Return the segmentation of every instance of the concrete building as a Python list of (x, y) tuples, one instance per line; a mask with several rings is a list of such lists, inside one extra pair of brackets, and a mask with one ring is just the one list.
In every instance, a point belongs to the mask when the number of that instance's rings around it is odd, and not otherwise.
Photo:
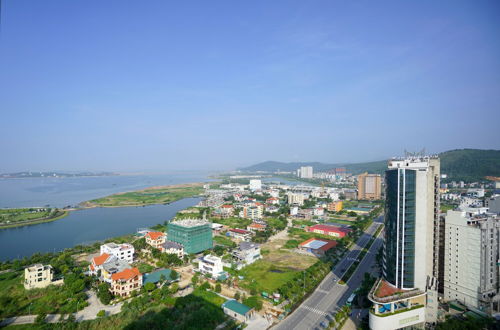
[(198, 269), (201, 273), (205, 274), (209, 274), (212, 278), (216, 279), (221, 275), (223, 274), (223, 270), (222, 259), (219, 257), (212, 255), (207, 255), (200, 258), (199, 259), (199, 264)]
[(331, 212), (338, 212), (342, 210), (343, 208), (343, 202), (341, 201), (333, 201), (335, 202), (328, 203), (327, 208), (328, 211)]
[(251, 191), (255, 191), (263, 189), (262, 188), (262, 184), (261, 180), (255, 179), (251, 179), (249, 182), (249, 188)]
[(320, 257), (325, 255), (329, 250), (333, 248), (337, 245), (336, 241), (321, 239), (313, 238), (311, 238), (299, 244), (298, 248), (305, 251), (313, 254), (316, 256)]
[(304, 194), (300, 193), (288, 193), (287, 196), (287, 201), (289, 205), (295, 205), (302, 206), (304, 203), (305, 198)]
[(500, 300), (499, 289), (499, 265), (500, 257), (499, 253), (500, 247), (500, 217), (492, 214), (480, 215), (470, 215), (463, 211), (448, 211), (445, 223), (445, 237), (444, 296), (445, 300), (457, 300), (468, 307), (476, 308), (488, 313), (500, 312), (499, 305)]
[(261, 219), (263, 216), (263, 205), (259, 203), (259, 205), (249, 206), (245, 206), (241, 212), (241, 217), (251, 219)]
[(238, 264), (250, 265), (257, 260), (262, 258), (260, 250), (260, 245), (256, 243), (248, 242), (240, 242), (237, 249), (233, 250), (232, 254)]
[(204, 220), (192, 219), (186, 219), (182, 220), (174, 221), (168, 224), (168, 237), (169, 241), (180, 243), (184, 248), (184, 252), (189, 254), (194, 253), (198, 253), (208, 249), (212, 248), (213, 244), (212, 237), (212, 231), (210, 223)]
[(52, 284), (53, 276), (53, 268), (49, 265), (36, 264), (29, 267), (25, 268), (25, 273), (24, 288), (28, 290), (36, 288), (44, 288)]
[(500, 195), (498, 195), (488, 198), (485, 199), (485, 205), (491, 213), (500, 214)]
[(103, 282), (111, 283), (112, 281), (112, 275), (123, 271), (127, 269), (130, 269), (131, 267), (126, 261), (118, 259), (117, 257), (113, 256), (112, 256), (99, 268), (101, 269), (100, 280), (105, 281)]
[(139, 291), (142, 286), (142, 275), (138, 269), (139, 268), (129, 268), (120, 272), (114, 273), (111, 277), (111, 286), (110, 290), (113, 295), (121, 297), (126, 297), (130, 296), (133, 291)]
[(300, 168), (299, 172), (300, 174), (300, 178), (312, 179), (313, 177), (313, 167), (311, 166), (304, 166)]
[(107, 254), (112, 255), (116, 257), (121, 260), (123, 260), (129, 263), (133, 263), (134, 253), (135, 251), (133, 246), (131, 244), (125, 243), (120, 244), (112, 243), (108, 243), (100, 246), (100, 254)]
[(161, 249), (162, 245), (165, 243), (166, 239), (165, 233), (156, 231), (149, 231), (145, 236), (146, 243), (151, 246), (158, 249)]
[(251, 238), (253, 233), (250, 231), (249, 231), (242, 229), (237, 228), (233, 229), (229, 229), (226, 234), (227, 236), (232, 237), (238, 240), (249, 241)]
[(184, 249), (182, 245), (178, 243), (170, 241), (166, 241), (163, 245), (161, 249), (162, 252), (169, 254), (174, 254), (178, 256), (176, 257), (183, 258), (184, 254)]
[(439, 158), (420, 155), (412, 155), (405, 158), (390, 160), (386, 173), (386, 193), (385, 232), (383, 266), (383, 279), (373, 287), (369, 297), (373, 304), (373, 309), (369, 316), (370, 329), (394, 329), (417, 325), (421, 326), (426, 322), (432, 323), (437, 321), (437, 280), (439, 276), (439, 208), (440, 166)]
[(357, 196), (358, 200), (381, 200), (381, 191), (382, 187), (381, 182), (381, 176), (378, 174), (369, 174), (366, 172), (357, 176), (358, 183), (358, 194)]

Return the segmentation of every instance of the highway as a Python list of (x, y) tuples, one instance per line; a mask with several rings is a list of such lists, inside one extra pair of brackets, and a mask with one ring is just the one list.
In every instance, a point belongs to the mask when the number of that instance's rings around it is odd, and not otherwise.
[(374, 221), (347, 253), (344, 257), (324, 279), (311, 295), (294, 311), (282, 321), (272, 328), (276, 330), (282, 330), (295, 329), (299, 330), (312, 329), (321, 329), (321, 322), (329, 322), (327, 315), (331, 315), (335, 310), (343, 305), (354, 290), (360, 286), (365, 272), (369, 272), (375, 258), (376, 253), (382, 244), (382, 238), (376, 239), (360, 264), (349, 280), (344, 286), (337, 283), (354, 261), (380, 225), (384, 221), (382, 216)]

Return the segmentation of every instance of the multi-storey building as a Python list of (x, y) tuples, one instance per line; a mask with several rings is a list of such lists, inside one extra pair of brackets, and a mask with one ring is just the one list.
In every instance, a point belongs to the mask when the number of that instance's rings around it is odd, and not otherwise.
[(166, 238), (165, 233), (161, 232), (153, 231), (149, 232), (145, 235), (145, 237), (146, 243), (151, 246), (158, 249), (161, 249), (166, 240)]
[(125, 243), (120, 244), (112, 243), (108, 243), (100, 246), (100, 253), (101, 255), (106, 253), (107, 254), (112, 255), (116, 257), (121, 260), (127, 261), (127, 262), (131, 263), (133, 262), (134, 252), (134, 248), (131, 244)]
[(359, 200), (381, 200), (381, 176), (378, 174), (369, 174), (366, 172), (357, 176), (358, 183), (358, 194), (357, 196)]
[(134, 291), (139, 291), (142, 285), (142, 275), (138, 269), (139, 268), (129, 268), (119, 272), (115, 273), (111, 275), (111, 286), (110, 290), (113, 295), (121, 297), (125, 297), (129, 296)]
[(301, 193), (288, 193), (287, 196), (287, 201), (289, 205), (295, 205), (302, 206), (304, 203), (305, 196)]
[(500, 311), (499, 306), (500, 299), (499, 290), (499, 265), (500, 257), (499, 253), (500, 217), (492, 214), (472, 215), (460, 210), (447, 212), (445, 226), (444, 298), (448, 300), (457, 300), (469, 307), (477, 308), (486, 312), (491, 313)]
[(180, 243), (184, 248), (184, 252), (189, 254), (194, 253), (198, 253), (208, 249), (212, 248), (213, 244), (212, 237), (212, 231), (210, 223), (205, 220), (193, 219), (186, 219), (182, 220), (174, 221), (168, 224), (168, 237), (169, 241)]
[(263, 189), (262, 188), (262, 184), (261, 180), (257, 179), (251, 179), (249, 182), (249, 188), (251, 191), (255, 191)]
[(335, 202), (328, 203), (327, 208), (328, 211), (333, 212), (338, 212), (342, 210), (343, 206), (343, 202), (341, 201), (333, 201)]
[(385, 235), (383, 254), (383, 279), (377, 282), (368, 297), (374, 304), (369, 316), (370, 328), (375, 329), (395, 329), (409, 326), (420, 325), (426, 322), (437, 322), (437, 281), (439, 269), (438, 265), (439, 255), (439, 227), (440, 223), (439, 214), (440, 160), (436, 157), (416, 155), (389, 161), (386, 180)]
[(244, 206), (241, 215), (243, 218), (256, 219), (261, 219), (263, 216), (263, 205), (259, 203), (259, 205), (249, 206)]
[(301, 179), (302, 178), (313, 179), (313, 167), (311, 166), (302, 166), (299, 171)]
[(219, 257), (211, 255), (207, 255), (200, 258), (199, 259), (199, 265), (198, 269), (201, 273), (205, 274), (209, 274), (212, 278), (217, 279), (221, 274), (222, 276), (223, 270), (222, 259)]
[(247, 265), (251, 264), (257, 260), (262, 258), (260, 250), (260, 245), (256, 243), (248, 242), (240, 242), (237, 249), (233, 250), (233, 255), (236, 260), (236, 262), (242, 264)]
[(48, 285), (52, 284), (53, 276), (53, 268), (49, 265), (35, 264), (35, 265), (25, 268), (25, 276), (24, 285), (25, 289), (43, 288), (48, 286)]
[(170, 241), (166, 241), (163, 245), (161, 251), (168, 254), (174, 254), (178, 256), (176, 257), (183, 258), (184, 254), (184, 249), (182, 245), (178, 243)]

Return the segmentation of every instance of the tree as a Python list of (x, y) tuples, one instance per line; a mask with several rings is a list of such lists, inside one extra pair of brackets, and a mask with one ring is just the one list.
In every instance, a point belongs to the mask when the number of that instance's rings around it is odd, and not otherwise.
[(145, 290), (149, 292), (153, 291), (156, 287), (157, 286), (153, 283), (149, 282), (144, 285)]
[(102, 303), (106, 305), (107, 305), (111, 302), (112, 298), (112, 296), (109, 290), (110, 288), (109, 284), (105, 283), (101, 283), (98, 287), (97, 296)]
[(199, 274), (197, 273), (195, 273), (192, 278), (191, 281), (194, 287), (198, 282), (199, 280)]
[(240, 300), (241, 296), (240, 298), (240, 293), (237, 291), (234, 296), (235, 301), (236, 300)]
[(96, 316), (99, 318), (106, 316), (106, 314), (105, 310), (100, 310), (97, 314)]
[(225, 250), (223, 246), (218, 245), (213, 248), (214, 253), (219, 256), (223, 255)]
[(220, 293), (221, 291), (221, 284), (219, 283), (217, 283), (215, 287), (215, 292)]
[(178, 272), (172, 269), (171, 272), (170, 276), (172, 280), (176, 280), (180, 277), (179, 276)]
[(141, 238), (136, 240), (131, 244), (134, 246), (135, 251), (137, 251), (137, 252), (147, 247), (147, 244), (145, 238)]
[(263, 304), (261, 300), (260, 297), (256, 296), (252, 296), (248, 298), (243, 300), (243, 303), (249, 307), (253, 308), (258, 311), (262, 310)]

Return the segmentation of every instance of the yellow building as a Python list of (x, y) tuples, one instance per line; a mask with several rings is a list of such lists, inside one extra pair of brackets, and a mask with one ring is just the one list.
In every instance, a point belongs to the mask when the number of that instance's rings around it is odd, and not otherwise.
[(25, 289), (44, 288), (52, 284), (61, 284), (58, 282), (53, 282), (53, 268), (49, 265), (36, 264), (29, 267), (25, 268), (25, 278), (24, 285)]
[(327, 210), (331, 212), (338, 212), (342, 210), (343, 208), (343, 202), (341, 201), (336, 201), (329, 203), (327, 206)]
[(378, 174), (368, 174), (366, 171), (365, 173), (358, 175), (358, 200), (381, 200), (381, 176)]

